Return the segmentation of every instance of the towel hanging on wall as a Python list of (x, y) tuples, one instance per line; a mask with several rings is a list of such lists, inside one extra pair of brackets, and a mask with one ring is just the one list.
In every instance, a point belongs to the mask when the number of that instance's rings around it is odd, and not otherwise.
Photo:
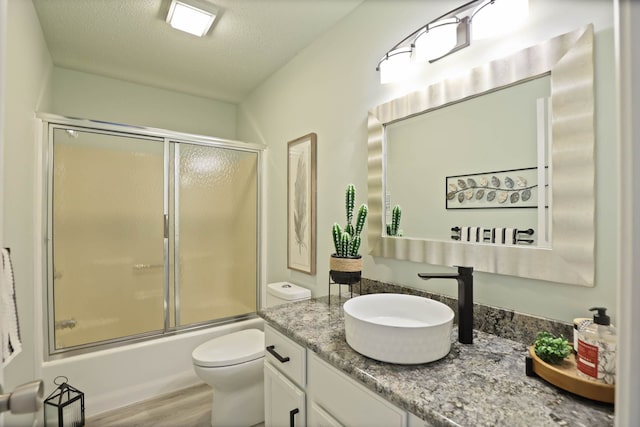
[(15, 289), (14, 275), (9, 250), (2, 247), (2, 275), (0, 275), (0, 324), (1, 340), (0, 344), (2, 352), (2, 365), (5, 366), (22, 350), (19, 327)]
[(504, 231), (504, 244), (507, 246), (512, 246), (516, 244), (516, 229), (514, 228), (505, 228)]

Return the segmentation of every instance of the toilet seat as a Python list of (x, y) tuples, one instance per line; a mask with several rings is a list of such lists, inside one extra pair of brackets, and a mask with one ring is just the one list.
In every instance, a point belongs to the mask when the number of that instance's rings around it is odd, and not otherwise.
[(235, 365), (264, 357), (264, 335), (263, 331), (256, 329), (248, 329), (217, 337), (202, 344), (195, 349), (192, 354), (192, 358), (195, 365), (203, 367), (219, 367)]

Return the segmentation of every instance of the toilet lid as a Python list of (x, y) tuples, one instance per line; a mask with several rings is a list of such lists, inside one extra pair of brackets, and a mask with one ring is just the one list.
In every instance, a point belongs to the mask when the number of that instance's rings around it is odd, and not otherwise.
[(268, 293), (274, 296), (287, 301), (293, 301), (303, 299), (308, 299), (312, 296), (310, 290), (287, 282), (278, 282), (274, 283), (268, 284)]
[(192, 353), (192, 357), (194, 364), (204, 367), (215, 367), (228, 366), (237, 364), (260, 358), (264, 356), (264, 335), (263, 331), (256, 329), (249, 329), (231, 333), (215, 338), (204, 343), (197, 347)]

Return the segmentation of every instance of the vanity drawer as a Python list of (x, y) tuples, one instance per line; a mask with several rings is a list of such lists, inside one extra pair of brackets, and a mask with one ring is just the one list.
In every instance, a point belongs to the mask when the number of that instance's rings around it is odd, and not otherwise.
[(315, 353), (309, 352), (308, 381), (307, 394), (308, 398), (307, 402), (318, 406), (325, 412), (330, 414), (332, 422), (348, 426), (389, 427), (403, 427), (407, 425), (407, 412), (397, 407), (371, 391), (320, 359)]
[(265, 337), (265, 360), (269, 362), (292, 381), (302, 388), (306, 386), (306, 349), (294, 342), (266, 324), (264, 329)]

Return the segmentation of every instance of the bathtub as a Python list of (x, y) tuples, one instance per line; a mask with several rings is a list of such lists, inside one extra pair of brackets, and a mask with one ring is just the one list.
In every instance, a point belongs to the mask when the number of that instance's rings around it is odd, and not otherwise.
[(215, 337), (235, 331), (252, 328), (263, 329), (263, 320), (257, 317), (233, 323), (156, 339), (124, 346), (61, 359), (44, 362), (42, 366), (42, 378), (45, 383), (45, 398), (55, 389), (54, 380), (56, 376), (66, 376), (70, 385), (85, 393), (85, 415), (89, 417), (187, 387), (202, 383), (192, 368), (191, 351), (200, 344)]

